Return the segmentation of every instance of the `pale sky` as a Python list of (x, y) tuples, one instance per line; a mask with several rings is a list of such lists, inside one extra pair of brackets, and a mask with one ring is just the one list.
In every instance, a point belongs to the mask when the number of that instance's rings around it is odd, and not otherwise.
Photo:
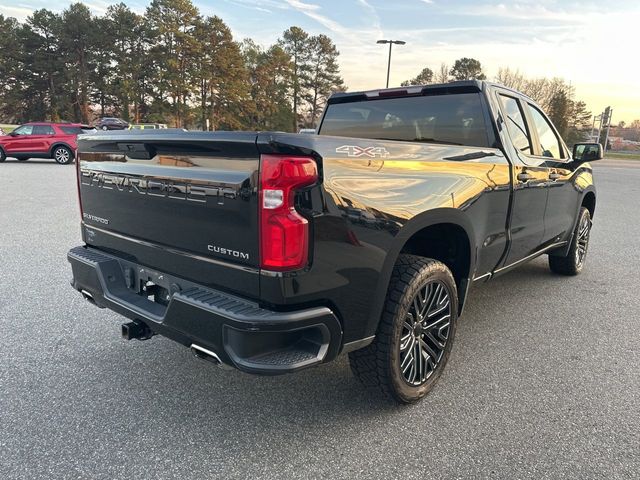
[[(586, 101), (593, 113), (600, 113), (608, 104), (614, 108), (613, 123), (640, 118), (640, 1), (580, 2), (576, 1), (528, 0), (501, 3), (489, 0), (462, 1), (426, 0), (194, 0), (203, 14), (220, 16), (231, 28), (237, 41), (249, 36), (262, 45), (272, 44), (290, 25), (298, 25), (313, 34), (324, 33), (332, 38), (340, 51), (341, 72), (350, 91), (383, 87), (386, 77), (387, 47), (374, 43), (381, 38), (405, 40), (407, 45), (393, 48), (391, 86), (414, 76), (426, 65), (435, 71), (442, 61), (450, 65), (458, 58), (465, 56), (480, 60), (489, 79), (493, 79), (500, 67), (509, 67), (528, 76), (562, 77), (576, 87), (577, 97)], [(69, 0), (23, 0), (0, 6), (0, 13), (23, 20), (35, 9), (46, 8), (59, 12), (69, 5)], [(110, 2), (100, 0), (84, 1), (96, 14), (103, 14)], [(123, 0), (135, 11), (142, 13), (148, 2), (141, 0)]]

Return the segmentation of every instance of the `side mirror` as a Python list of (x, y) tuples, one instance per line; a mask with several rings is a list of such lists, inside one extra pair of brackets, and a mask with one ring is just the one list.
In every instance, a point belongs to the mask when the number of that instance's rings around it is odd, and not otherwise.
[(21, 134), (14, 132), (16, 131), (13, 131), (9, 133), (9, 136), (14, 137), (18, 136)]
[(602, 145), (598, 143), (578, 143), (573, 146), (573, 161), (575, 162), (582, 163), (599, 160), (604, 158), (604, 153)]

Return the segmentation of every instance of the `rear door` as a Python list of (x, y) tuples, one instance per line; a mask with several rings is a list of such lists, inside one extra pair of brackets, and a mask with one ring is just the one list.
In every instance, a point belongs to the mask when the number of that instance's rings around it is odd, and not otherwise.
[(259, 241), (257, 191), (259, 156), (255, 142), (256, 134), (242, 133), (161, 132), (141, 131), (132, 135), (128, 132), (100, 133), (90, 136), (81, 136), (79, 140), (80, 191), (86, 242), (90, 245), (120, 253), (146, 266), (177, 275), (205, 285), (258, 295)]
[(555, 128), (543, 112), (535, 105), (527, 103), (526, 108), (530, 122), (533, 127), (536, 139), (535, 152), (539, 159), (549, 170), (548, 195), (547, 206), (545, 212), (545, 226), (544, 243), (548, 244), (556, 242), (566, 237), (573, 227), (580, 197), (580, 191), (573, 186), (573, 172), (569, 164), (570, 160), (568, 153)]
[(35, 125), (32, 132), (31, 139), (32, 151), (35, 152), (44, 153), (48, 152), (49, 148), (51, 144), (51, 140), (55, 134), (53, 127), (49, 125)]
[(510, 141), (511, 155), (514, 164), (513, 169), (514, 186), (511, 219), (511, 244), (503, 266), (507, 266), (525, 258), (540, 249), (545, 237), (544, 220), (548, 191), (549, 170), (545, 159), (535, 156), (533, 137), (531, 127), (527, 119), (521, 97), (506, 91), (499, 90), (497, 94), (504, 124)]

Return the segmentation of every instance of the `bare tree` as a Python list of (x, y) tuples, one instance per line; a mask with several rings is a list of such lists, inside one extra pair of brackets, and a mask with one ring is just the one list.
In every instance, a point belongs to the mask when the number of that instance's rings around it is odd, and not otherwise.
[(523, 75), (517, 70), (513, 71), (507, 67), (505, 68), (500, 68), (496, 77), (495, 76), (495, 81), (502, 84), (507, 87), (512, 88), (516, 90), (523, 91), (527, 83), (527, 81)]
[(439, 70), (435, 73), (434, 78), (434, 82), (437, 83), (447, 83), (449, 80), (449, 71), (450, 69), (448, 65), (444, 63), (441, 63)]

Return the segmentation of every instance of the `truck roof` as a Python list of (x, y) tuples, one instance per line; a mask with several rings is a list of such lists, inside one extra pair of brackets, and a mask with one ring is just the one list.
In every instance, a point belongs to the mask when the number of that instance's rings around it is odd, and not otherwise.
[(421, 85), (388, 88), (362, 91), (348, 92), (338, 92), (331, 95), (327, 102), (328, 104), (345, 103), (362, 100), (368, 100), (383, 97), (392, 97), (424, 94), (430, 91), (434, 93), (465, 93), (478, 92), (482, 91), (485, 85), (499, 87), (513, 92), (523, 96), (536, 103), (523, 93), (498, 83), (481, 80), (465, 80), (463, 81), (455, 81), (444, 83)]
[(410, 95), (419, 95), (430, 90), (435, 91), (439, 90), (448, 91), (451, 93), (458, 92), (478, 92), (482, 90), (483, 81), (469, 80), (467, 81), (457, 81), (446, 83), (387, 88), (363, 91), (349, 92), (338, 92), (333, 94), (328, 100), (328, 104), (339, 103), (345, 103), (353, 101), (371, 99), (381, 97), (388, 97)]

